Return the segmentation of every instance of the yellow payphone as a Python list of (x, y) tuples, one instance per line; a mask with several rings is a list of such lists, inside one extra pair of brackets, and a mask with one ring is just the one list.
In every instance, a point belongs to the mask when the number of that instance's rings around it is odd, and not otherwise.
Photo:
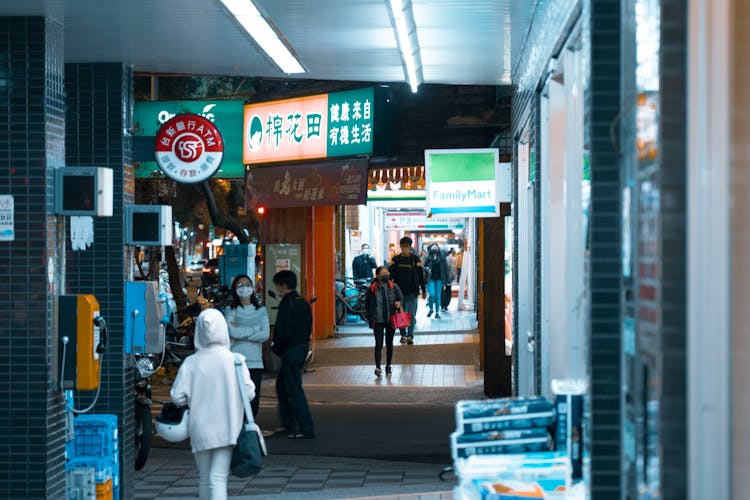
[(57, 308), (57, 328), (59, 343), (60, 377), (60, 389), (73, 389), (87, 391), (99, 389), (100, 381), (100, 367), (101, 357), (106, 350), (107, 338), (106, 323), (100, 315), (99, 303), (93, 295), (66, 295), (58, 297)]

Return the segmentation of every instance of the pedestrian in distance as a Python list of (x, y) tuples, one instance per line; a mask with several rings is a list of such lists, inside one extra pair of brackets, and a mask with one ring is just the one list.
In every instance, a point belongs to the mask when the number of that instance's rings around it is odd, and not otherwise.
[(455, 248), (452, 248), (446, 257), (446, 261), (449, 269), (449, 273), (450, 283), (456, 282), (458, 280), (457, 265), (457, 257)]
[(234, 277), (231, 285), (228, 306), (224, 312), (228, 326), (232, 352), (240, 353), (245, 357), (245, 361), (255, 388), (255, 398), (251, 401), (252, 415), (256, 418), (259, 410), (262, 376), (264, 367), (262, 353), (263, 343), (269, 339), (270, 333), (269, 319), (266, 308), (262, 305), (254, 290), (252, 281), (249, 276), (242, 274)]
[(273, 282), (280, 300), (271, 348), (273, 352), (281, 358), (281, 366), (276, 382), (279, 415), (283, 426), (281, 433), (285, 431), (290, 439), (315, 438), (313, 419), (309, 407), (302, 385), (302, 370), (308, 353), (312, 330), (312, 316), (310, 306), (304, 298), (297, 293), (297, 276), (292, 270), (281, 270), (274, 275)]
[(427, 284), (427, 288), (429, 297), (428, 302), (428, 318), (434, 313), (436, 319), (440, 319), (441, 301), (441, 297), (443, 289), (443, 283), (447, 283), (449, 279), (449, 272), (447, 263), (445, 257), (437, 244), (433, 243), (430, 247), (425, 262), (424, 267), (428, 270), (430, 277)]
[(374, 258), (369, 253), (369, 244), (363, 244), (361, 248), (361, 253), (353, 259), (352, 266), (354, 279), (370, 280), (373, 278), (373, 269), (377, 269), (377, 264)]
[(393, 342), (395, 331), (390, 322), (391, 316), (401, 309), (403, 298), (402, 292), (398, 285), (391, 281), (389, 269), (384, 266), (379, 266), (376, 271), (376, 277), (368, 287), (365, 300), (367, 316), (375, 336), (375, 374), (378, 378), (382, 376), (381, 361), (383, 344), (385, 339), (386, 351), (386, 375), (392, 374)]
[(414, 329), (415, 329), (419, 294), (426, 298), (427, 294), (422, 263), (412, 248), (412, 239), (406, 236), (400, 239), (400, 253), (394, 256), (388, 270), (393, 280), (399, 287), (404, 295), (403, 310), (411, 314), (411, 323), (408, 328), (401, 330), (401, 343), (413, 344)]
[(255, 386), (245, 370), (243, 384), (239, 385), (235, 367), (235, 356), (230, 350), (230, 339), (226, 321), (221, 312), (215, 309), (205, 309), (196, 320), (195, 344), (197, 349), (196, 353), (186, 358), (179, 370), (171, 390), (171, 399), (178, 407), (187, 406), (191, 409), (188, 426), (192, 451), (199, 471), (199, 500), (225, 500), (227, 496), (227, 483), (233, 450), (243, 425), (244, 409), (240, 390), (244, 390), (250, 399), (255, 398)]

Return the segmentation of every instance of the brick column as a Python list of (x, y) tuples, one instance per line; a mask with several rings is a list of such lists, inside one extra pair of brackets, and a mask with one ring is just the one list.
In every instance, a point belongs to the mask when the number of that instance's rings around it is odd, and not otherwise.
[[(0, 163), (0, 193), (13, 195), (15, 203), (15, 241), (0, 243), (0, 266), (5, 278), (4, 286), (0, 288), (0, 401), (0, 498), (65, 498), (64, 447), (65, 427), (62, 399), (56, 385), (55, 365), (57, 342), (53, 330), (53, 301), (58, 281), (53, 272), (61, 267), (61, 257), (58, 252), (57, 217), (53, 216), (54, 170), (64, 164), (63, 30), (59, 22), (41, 17), (0, 17)], [(53, 270), (52, 280), (48, 280), (48, 264)]]
[[(113, 217), (94, 219), (94, 245), (83, 251), (73, 251), (67, 242), (67, 293), (90, 293), (96, 296), (109, 329), (109, 347), (102, 369), (102, 392), (94, 412), (118, 414), (120, 445), (121, 498), (132, 498), (134, 453), (134, 376), (132, 356), (124, 354), (124, 282), (126, 275), (126, 256), (124, 242), (124, 206), (134, 202), (134, 176), (131, 161), (131, 138), (129, 134), (133, 103), (132, 70), (120, 63), (65, 64), (65, 88), (67, 96), (66, 137), (66, 166), (96, 166), (113, 168), (114, 172)], [(82, 405), (88, 400), (82, 398)]]
[(586, 114), (585, 148), (590, 151), (591, 187), (590, 225), (588, 246), (590, 250), (588, 287), (590, 295), (590, 390), (589, 395), (590, 429), (587, 438), (591, 462), (591, 498), (619, 498), (622, 488), (620, 469), (621, 427), (621, 285), (621, 210), (620, 157), (611, 140), (611, 128), (620, 111), (620, 0), (591, 0), (584, 5), (584, 18), (590, 34), (586, 41), (590, 58), (590, 68)]

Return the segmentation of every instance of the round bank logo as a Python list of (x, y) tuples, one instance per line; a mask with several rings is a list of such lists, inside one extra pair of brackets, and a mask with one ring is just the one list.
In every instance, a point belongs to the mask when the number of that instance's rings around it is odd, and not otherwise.
[(252, 152), (257, 152), (261, 149), (262, 145), (263, 131), (263, 126), (260, 117), (255, 114), (250, 121), (250, 125), (248, 129), (247, 142), (249, 147)]
[(156, 159), (157, 163), (164, 174), (178, 182), (187, 183), (198, 183), (210, 178), (220, 167), (224, 150), (223, 140), (216, 126), (206, 118), (195, 114), (181, 114), (172, 118), (163, 124), (156, 136)]

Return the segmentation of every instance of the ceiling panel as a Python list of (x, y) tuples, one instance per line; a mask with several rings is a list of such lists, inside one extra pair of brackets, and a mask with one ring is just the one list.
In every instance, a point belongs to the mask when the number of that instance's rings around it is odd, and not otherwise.
[[(67, 62), (125, 62), (133, 65), (136, 71), (169, 73), (243, 75), (271, 77), (287, 77), (268, 61), (217, 0), (2, 0), (0, 4), (0, 15), (50, 15), (65, 25), (65, 53)], [(385, 0), (258, 0), (258, 5), (282, 32), (299, 56), (308, 73), (297, 77), (318, 79), (393, 82), (404, 82), (402, 63)], [(426, 83), (485, 84), (508, 83), (510, 39), (517, 43), (518, 33), (525, 33), (534, 0), (412, 0)]]

